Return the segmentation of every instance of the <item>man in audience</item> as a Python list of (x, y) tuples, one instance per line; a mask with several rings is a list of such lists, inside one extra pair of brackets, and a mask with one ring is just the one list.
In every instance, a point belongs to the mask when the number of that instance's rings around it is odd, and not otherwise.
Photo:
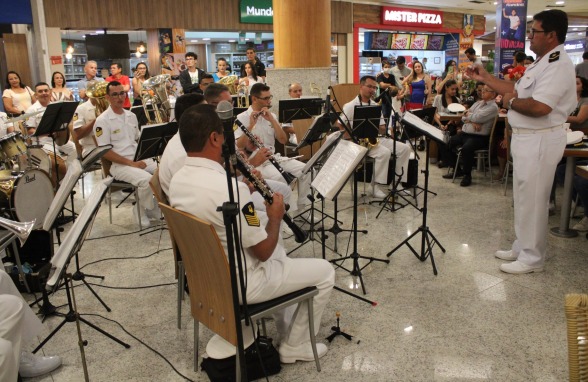
[(467, 49), (464, 52), (469, 61), (473, 64), (482, 64), (481, 60), (478, 56), (477, 58), (476, 52), (474, 48), (471, 47)]
[(85, 77), (78, 81), (77, 85), (80, 99), (87, 100), (86, 94), (86, 89), (89, 81), (104, 81), (104, 79), (100, 77), (97, 77), (97, 65), (96, 61), (91, 60), (86, 62), (84, 69)]
[[(253, 47), (249, 47), (246, 51), (247, 60), (252, 62), (254, 63), (255, 71), (257, 75), (263, 78), (263, 81), (265, 81), (266, 73), (265, 66), (259, 59), (256, 54), (256, 52), (254, 48)], [(246, 62), (241, 65), (241, 76), (243, 76), (245, 72), (245, 66)]]
[(197, 60), (198, 58), (196, 54), (192, 52), (185, 53), (185, 60), (187, 69), (181, 72), (179, 76), (180, 83), (183, 89), (184, 94), (186, 94), (195, 91), (199, 88), (199, 83), (203, 77), (205, 73), (203, 70), (197, 67)]
[[(360, 84), (359, 95), (343, 106), (343, 111), (341, 115), (343, 122), (347, 123), (349, 128), (353, 131), (355, 106), (362, 106), (377, 105), (371, 100), (377, 89), (377, 83), (375, 77), (371, 76), (365, 76), (360, 79)], [(388, 185), (388, 170), (390, 158), (393, 153), (394, 147), (394, 140), (380, 137), (377, 145), (369, 149), (368, 156), (375, 159), (374, 168), (374, 172), (375, 182), (381, 185)], [(401, 176), (401, 182), (407, 182), (408, 163), (410, 158), (411, 149), (409, 145), (397, 141), (395, 145), (396, 156), (395, 165), (396, 176)], [(386, 124), (382, 116), (379, 122), (379, 129), (378, 134), (385, 135), (386, 131)], [(376, 186), (374, 190), (373, 196), (377, 198), (385, 198), (387, 194)], [(338, 121), (338, 125), (341, 130), (345, 129)]]
[(43, 356), (35, 355), (30, 352), (22, 350), (23, 346), (35, 338), (42, 329), (42, 323), (24, 300), (10, 277), (4, 270), (0, 268), (0, 381), (12, 382), (17, 380), (18, 375), (29, 378), (43, 375), (52, 371), (59, 367), (62, 362), (60, 356)]
[(122, 74), (122, 66), (118, 63), (111, 63), (110, 69), (111, 75), (105, 79), (108, 82), (116, 81), (122, 84), (124, 89), (127, 94), (123, 104), (123, 108), (129, 110), (131, 106), (130, 100), (128, 96), (130, 89), (130, 80), (128, 76)]
[(194, 92), (202, 94), (204, 94), (204, 93), (206, 89), (210, 84), (214, 83), (214, 79), (212, 75), (208, 74), (204, 74), (201, 79), (199, 85), (198, 90), (197, 88)]
[[(405, 88), (403, 84), (404, 79), (411, 73), (411, 69), (406, 66), (406, 60), (404, 56), (399, 56), (396, 60), (396, 66), (392, 67), (391, 73), (394, 77), (398, 91), (396, 96), (398, 100), (403, 100), (411, 95), (405, 92)], [(397, 112), (400, 110), (396, 110)]]
[[(475, 151), (487, 148), (490, 134), (499, 109), (494, 100), (497, 95), (495, 91), (486, 85), (484, 85), (482, 93), (482, 99), (474, 104), (462, 117), (463, 126), (458, 130), (457, 134), (450, 138), (447, 156), (449, 163), (457, 172), (456, 176), (464, 176), (460, 184), (464, 188), (472, 183), (471, 172), (474, 163)], [(456, 169), (457, 150), (461, 147), (461, 161), (462, 167)], [(449, 179), (453, 178), (453, 173), (443, 175), (443, 178)]]
[(578, 76), (588, 79), (588, 51), (587, 51), (582, 54), (583, 62), (577, 64), (575, 68), (576, 74)]
[[(324, 259), (288, 258), (279, 235), (281, 222), (285, 211), (282, 194), (274, 193), (272, 204), (268, 204), (265, 212), (255, 210), (248, 187), (240, 181), (238, 185), (233, 184), (234, 191), (239, 193), (239, 215), (244, 262), (246, 266), (247, 303), (252, 304), (269, 300), (308, 286), (316, 286), (319, 292), (313, 301), (314, 329), (318, 334), (323, 313), (333, 287), (335, 274), (331, 265)], [(223, 164), (222, 147), (224, 139), (222, 122), (211, 105), (198, 105), (187, 110), (180, 122), (179, 133), (188, 156), (183, 168), (174, 175), (170, 187), (170, 203), (172, 207), (191, 214), (213, 225), (226, 253), (227, 241), (223, 214), (216, 208), (228, 200), (227, 180)], [(283, 310), (275, 315), (280, 341), (279, 351), (281, 363), (293, 363), (297, 361), (313, 361), (314, 357), (309, 338), (308, 310), (301, 306), (294, 318), (291, 310)], [(318, 357), (324, 356), (328, 350), (325, 344), (317, 343)]]
[(98, 117), (94, 124), (94, 132), (99, 146), (110, 144), (114, 146), (102, 157), (112, 163), (110, 170), (111, 175), (118, 180), (130, 183), (138, 189), (139, 202), (133, 210), (135, 221), (138, 225), (141, 218), (141, 226), (149, 226), (149, 219), (160, 219), (159, 207), (154, 203), (153, 196), (149, 184), (151, 177), (156, 168), (156, 163), (152, 158), (135, 162), (134, 158), (138, 144), (139, 132), (138, 122), (135, 114), (123, 108), (124, 100), (127, 94), (122, 84), (116, 81), (111, 81), (106, 88), (106, 98), (110, 104), (109, 108)]

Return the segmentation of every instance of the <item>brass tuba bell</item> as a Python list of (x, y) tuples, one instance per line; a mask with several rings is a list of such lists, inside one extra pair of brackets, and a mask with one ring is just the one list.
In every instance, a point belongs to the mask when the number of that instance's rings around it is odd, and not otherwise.
[(171, 77), (169, 74), (162, 74), (150, 78), (143, 82), (142, 86), (144, 91), (141, 96), (144, 110), (149, 124), (169, 122), (171, 110), (167, 89), (167, 85)]
[(97, 118), (101, 114), (109, 107), (109, 103), (106, 99), (106, 89), (109, 82), (103, 81), (89, 81), (86, 92), (87, 97), (94, 100), (95, 110), (95, 114)]
[(227, 75), (229, 76), (222, 77), (217, 83), (222, 84), (228, 87), (229, 89), (230, 94), (233, 95), (237, 94), (237, 90), (238, 78), (236, 75)]

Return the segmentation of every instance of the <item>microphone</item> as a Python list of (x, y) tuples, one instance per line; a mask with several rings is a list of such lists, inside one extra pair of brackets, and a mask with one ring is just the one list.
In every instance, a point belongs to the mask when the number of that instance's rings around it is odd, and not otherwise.
[(379, 96), (374, 99), (375, 102), (380, 102), (380, 101), (386, 92), (388, 92), (388, 89), (390, 88), (386, 88), (385, 90), (381, 92)]
[(234, 134), (234, 125), (233, 106), (231, 102), (227, 101), (221, 101), (217, 106), (216, 111), (223, 125), (223, 133), (225, 141), (224, 140), (225, 149), (228, 150), (231, 165), (235, 166), (237, 162), (235, 150), (236, 150), (235, 145), (236, 146)]

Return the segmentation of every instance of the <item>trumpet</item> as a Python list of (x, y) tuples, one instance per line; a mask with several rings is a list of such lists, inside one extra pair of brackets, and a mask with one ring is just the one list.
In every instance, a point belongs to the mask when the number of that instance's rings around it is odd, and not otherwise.
[[(285, 171), (278, 162), (272, 154), (268, 159), (273, 166), (277, 169), (286, 181), (287, 184), (291, 186), (296, 179), (293, 175)], [(263, 145), (251, 131), (244, 126), (238, 119), (235, 119), (235, 123), (244, 133), (251, 141), (255, 145), (258, 150), (264, 147)]]
[[(253, 170), (254, 168), (244, 158), (239, 151), (236, 152), (237, 164), (237, 168), (249, 182), (251, 182), (253, 186), (269, 204), (273, 204), (273, 197), (274, 193), (265, 180), (254, 175)], [(308, 237), (308, 234), (294, 223), (290, 216), (285, 212), (282, 219), (292, 231), (294, 235), (296, 243), (304, 243)], [(286, 205), (286, 210), (288, 209), (288, 205)]]

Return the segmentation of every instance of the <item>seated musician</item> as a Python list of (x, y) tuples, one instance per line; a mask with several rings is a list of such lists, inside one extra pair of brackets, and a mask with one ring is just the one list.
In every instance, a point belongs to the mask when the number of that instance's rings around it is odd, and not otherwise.
[[(284, 214), (284, 204), (282, 195), (275, 192), (272, 204), (267, 204), (267, 212), (257, 211), (253, 205), (248, 187), (240, 181), (237, 187), (233, 181), (232, 186), (239, 202), (239, 213), (244, 261), (246, 265), (246, 297), (249, 304), (266, 301), (308, 286), (316, 286), (319, 291), (313, 302), (315, 333), (319, 332), (322, 315), (334, 284), (335, 274), (331, 264), (322, 259), (287, 258), (278, 230)], [(227, 240), (223, 215), (217, 208), (229, 199), (227, 180), (223, 166), (222, 147), (224, 140), (222, 124), (212, 105), (197, 105), (187, 110), (180, 121), (179, 134), (188, 156), (182, 169), (175, 174), (170, 185), (170, 204), (175, 208), (191, 214), (212, 224), (226, 252)], [(294, 320), (290, 309), (274, 315), (281, 342), (279, 349), (281, 363), (314, 360), (308, 332), (308, 309), (300, 308)], [(326, 345), (317, 343), (319, 358), (327, 353)]]
[[(35, 94), (37, 101), (30, 107), (26, 110), (26, 114), (41, 111), (41, 113), (35, 115), (27, 120), (26, 124), (28, 134), (33, 134), (40, 123), (45, 110), (50, 103), (51, 94), (51, 90), (48, 83), (40, 82), (35, 85)], [(53, 154), (63, 159), (64, 153), (67, 161), (70, 162), (77, 159), (77, 154), (75, 144), (68, 139), (63, 145), (55, 144), (55, 148), (57, 149), (57, 153), (54, 152), (53, 144), (53, 140), (50, 136), (32, 137), (32, 145), (41, 145), (44, 151), (50, 154), (52, 162), (52, 169), (54, 168), (55, 160)], [(54, 138), (66, 136), (69, 138), (69, 130), (56, 132)], [(59, 164), (59, 177), (61, 178), (65, 175), (66, 167), (64, 164)], [(57, 174), (51, 173), (55, 183)]]
[[(297, 82), (294, 82), (288, 85), (288, 92), (291, 99), (301, 99), (303, 91), (301, 84)], [(288, 134), (288, 142), (293, 145), (298, 145), (297, 139), (293, 125), (290, 121), (289, 123), (282, 123), (282, 127), (284, 131)]]
[(7, 122), (8, 118), (7, 114), (3, 112), (0, 112), (0, 137), (4, 136), (5, 135), (14, 131), (14, 128), (12, 123)]
[[(97, 100), (94, 98), (88, 98), (88, 100), (79, 105), (76, 110), (73, 119), (73, 133), (76, 137), (82, 147), (82, 155), (84, 156), (88, 154), (92, 149), (96, 147), (95, 143), (93, 130), (95, 121), (97, 117), (96, 106)], [(91, 88), (94, 84), (93, 80), (86, 85)]]
[(156, 168), (156, 162), (152, 159), (133, 161), (138, 144), (139, 132), (138, 120), (135, 114), (123, 108), (126, 95), (123, 85), (116, 81), (112, 81), (106, 86), (106, 98), (111, 105), (96, 120), (94, 124), (94, 134), (99, 146), (110, 144), (114, 147), (102, 157), (113, 164), (110, 169), (111, 175), (118, 180), (130, 183), (138, 188), (139, 202), (134, 209), (134, 218), (138, 225), (140, 215), (142, 225), (149, 226), (149, 219), (155, 220), (160, 218), (159, 207), (154, 203), (153, 196), (149, 184), (152, 175)]
[[(276, 140), (283, 144), (287, 144), (288, 136), (278, 122), (276, 115), (270, 112), (272, 96), (270, 89), (267, 85), (260, 83), (252, 86), (250, 94), (252, 101), (251, 106), (244, 112), (238, 115), (237, 118), (243, 126), (260, 138), (264, 146), (258, 150), (240, 128), (235, 129), (235, 137), (238, 147), (245, 150), (250, 156), (249, 160), (253, 166), (257, 168), (266, 180), (273, 180), (286, 183), (282, 175), (267, 159), (276, 154), (274, 144)], [(298, 196), (297, 207), (300, 211), (305, 205), (311, 203), (307, 197), (310, 191), (310, 184), (311, 180), (310, 173), (302, 174), (304, 163), (297, 160), (288, 160), (280, 163), (285, 172), (291, 173), (298, 181)]]
[[(394, 140), (389, 138), (379, 138), (378, 144), (370, 148), (367, 155), (371, 158), (375, 159), (374, 170), (375, 182), (381, 185), (388, 185), (388, 173), (389, 161), (394, 149)], [(355, 106), (362, 106), (376, 105), (372, 98), (375, 94), (377, 87), (377, 83), (375, 77), (367, 75), (360, 79), (360, 87), (358, 96), (343, 106), (343, 111), (341, 115), (343, 122), (348, 123), (351, 129), (353, 129), (353, 125)], [(395, 143), (396, 149), (396, 155), (395, 168), (396, 176), (401, 176), (401, 182), (407, 182), (408, 164), (412, 150), (407, 144), (398, 141)], [(385, 198), (387, 194), (376, 185), (373, 196), (377, 198)], [(379, 135), (385, 135), (386, 131), (386, 125), (385, 120), (381, 116), (379, 126)], [(339, 127), (342, 131), (344, 128), (339, 121)]]
[[(494, 100), (496, 96), (496, 92), (488, 86), (484, 84), (482, 99), (474, 104), (462, 117), (463, 126), (457, 130), (457, 134), (450, 138), (447, 150), (448, 165), (454, 168), (457, 172), (456, 176), (464, 176), (460, 184), (463, 188), (472, 185), (471, 171), (474, 163), (475, 151), (488, 148), (489, 138), (493, 124), (499, 110)], [(461, 159), (462, 167), (455, 169), (457, 156), (456, 151), (461, 146)], [(453, 178), (453, 173), (443, 175), (443, 177), (449, 179)]]

